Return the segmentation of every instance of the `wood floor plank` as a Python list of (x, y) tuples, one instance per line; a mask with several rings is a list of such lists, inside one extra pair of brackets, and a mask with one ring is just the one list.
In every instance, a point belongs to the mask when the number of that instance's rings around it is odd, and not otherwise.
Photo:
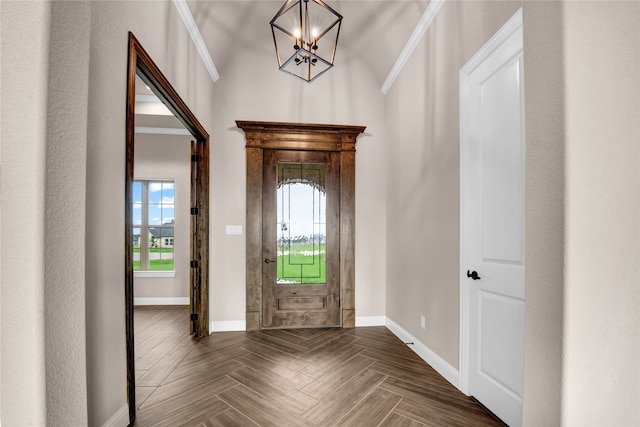
[(363, 351), (366, 348), (356, 345), (345, 345), (333, 351), (322, 351), (322, 355), (313, 359), (317, 360), (299, 371), (315, 378), (319, 378), (334, 371), (338, 365), (339, 366)]
[(378, 386), (386, 377), (376, 372), (365, 370), (344, 384), (332, 393), (328, 395), (317, 405), (304, 414), (303, 418), (319, 426), (327, 426), (334, 423), (346, 414), (358, 403)]
[(228, 406), (216, 396), (207, 396), (200, 401), (198, 407), (182, 406), (177, 406), (171, 411), (167, 411), (165, 406), (155, 407), (140, 410), (134, 425), (136, 427), (148, 426), (159, 427), (193, 426), (200, 419), (204, 417), (211, 417), (228, 409)]
[(259, 425), (254, 422), (246, 416), (233, 408), (230, 408), (225, 411), (211, 419), (201, 424), (199, 427), (259, 427)]
[(410, 418), (426, 424), (433, 423), (440, 425), (462, 426), (466, 425), (483, 426), (500, 426), (500, 424), (470, 398), (445, 395), (432, 390), (392, 378), (387, 378), (380, 388), (402, 395), (403, 399), (396, 407), (394, 411)]
[(309, 365), (311, 362), (302, 358), (298, 357), (264, 344), (249, 340), (243, 347), (249, 352), (260, 356), (293, 370), (300, 370)]
[(316, 378), (305, 374), (299, 371), (294, 370), (281, 365), (281, 364), (249, 352), (248, 355), (235, 359), (246, 366), (255, 368), (267, 375), (276, 375), (287, 379), (292, 388), (298, 390), (316, 380)]
[(309, 339), (305, 346), (306, 350), (304, 357), (306, 358), (309, 356), (313, 357), (318, 356), (320, 351), (330, 351), (330, 349), (337, 349), (354, 341), (357, 338), (351, 333), (352, 329), (320, 328), (318, 333), (314, 335), (312, 339)]
[(385, 327), (370, 327), (350, 329), (321, 328), (317, 329), (215, 333), (205, 338), (191, 338), (187, 332), (188, 307), (149, 307), (135, 312), (136, 347), (144, 350), (136, 354), (137, 398), (138, 414), (134, 427), (161, 426), (273, 426), (318, 427), (337, 426), (430, 427), (455, 426), (480, 427), (501, 425), (488, 412), (449, 383)]
[(222, 393), (219, 396), (225, 403), (246, 415), (256, 423), (261, 426), (268, 427), (290, 427), (303, 427), (312, 425), (294, 414), (290, 413), (254, 391), (242, 385), (237, 386)]
[(180, 366), (166, 378), (162, 385), (163, 387), (170, 386), (177, 388), (182, 388), (186, 391), (191, 387), (197, 387), (206, 385), (222, 377), (228, 376), (232, 372), (243, 367), (244, 365), (235, 360), (228, 360), (212, 366), (210, 366), (206, 369), (193, 369), (193, 365), (186, 367)]
[(291, 387), (289, 382), (286, 378), (266, 375), (249, 367), (244, 367), (229, 374), (229, 377), (258, 393), (270, 400), (281, 407), (295, 414), (300, 415), (317, 404), (318, 400)]
[(286, 342), (303, 350), (305, 349), (305, 345), (309, 343), (309, 339), (306, 338), (299, 335), (286, 332), (286, 330), (267, 330), (262, 332), (266, 336)]
[[(140, 377), (137, 383), (142, 386), (156, 386), (161, 384), (177, 367), (180, 363), (188, 354), (191, 347), (191, 338), (188, 336), (176, 340), (166, 341), (167, 346), (171, 345), (155, 364), (150, 367), (147, 372)], [(163, 349), (166, 347), (163, 345)]]
[(341, 364), (335, 366), (335, 369), (331, 372), (318, 378), (317, 380), (302, 388), (300, 391), (313, 397), (319, 399), (335, 391), (337, 388), (353, 378), (364, 370), (373, 363), (373, 360), (359, 355), (354, 356)]
[(156, 389), (158, 387), (151, 387), (137, 386), (136, 389), (136, 406), (138, 410), (141, 406), (147, 399)]
[(458, 390), (450, 383), (437, 373), (434, 369), (427, 365), (423, 364), (419, 367), (406, 367), (402, 368), (397, 366), (388, 364), (384, 362), (376, 361), (368, 368), (388, 376), (413, 384), (432, 389), (436, 389), (440, 392), (445, 394), (450, 393), (458, 394)]
[(236, 386), (237, 382), (226, 376), (222, 376), (212, 381), (202, 384), (194, 384), (189, 388), (189, 384), (169, 385), (164, 385), (157, 388), (140, 407), (145, 410), (156, 408), (160, 410), (167, 410), (167, 408), (176, 408), (186, 406), (198, 407), (197, 404), (210, 396), (214, 396)]
[(362, 400), (337, 423), (342, 427), (377, 426), (386, 419), (388, 415), (402, 399), (402, 396), (377, 388)]
[(416, 421), (398, 414), (392, 411), (388, 416), (380, 425), (380, 427), (424, 427), (425, 424)]
[(305, 352), (305, 348), (303, 347), (278, 338), (268, 333), (270, 331), (262, 331), (260, 332), (251, 332), (247, 334), (249, 339), (253, 340), (260, 343), (278, 350), (283, 351), (294, 356), (299, 355), (303, 355)]

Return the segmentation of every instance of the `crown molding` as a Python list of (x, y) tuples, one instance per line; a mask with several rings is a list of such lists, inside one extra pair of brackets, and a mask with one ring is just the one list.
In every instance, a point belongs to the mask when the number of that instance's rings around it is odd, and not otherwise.
[(213, 82), (217, 81), (220, 77), (220, 76), (217, 70), (196, 23), (185, 0), (172, 0), (188, 31), (195, 46)]
[(445, 0), (431, 0), (431, 1), (425, 11), (399, 56), (382, 86), (381, 91), (386, 95), (412, 54), (420, 40), (428, 29), (438, 13)]

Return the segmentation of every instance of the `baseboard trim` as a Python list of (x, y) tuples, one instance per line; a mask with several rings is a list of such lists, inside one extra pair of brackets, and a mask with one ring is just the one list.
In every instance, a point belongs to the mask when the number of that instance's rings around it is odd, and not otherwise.
[(189, 297), (153, 297), (149, 298), (145, 297), (134, 297), (134, 305), (189, 305), (190, 303)]
[(355, 327), (381, 326), (386, 326), (386, 316), (356, 316)]
[(239, 320), (235, 321), (210, 321), (210, 333), (217, 332), (242, 331), (246, 331), (246, 320)]
[(437, 354), (389, 318), (386, 318), (386, 325), (389, 330), (405, 343), (410, 342), (414, 344), (407, 346), (412, 350), (432, 367), (441, 375), (458, 389), (461, 387), (460, 380), (460, 375), (459, 371), (443, 359)]
[(129, 424), (129, 409), (128, 404), (124, 404), (102, 427), (127, 427)]

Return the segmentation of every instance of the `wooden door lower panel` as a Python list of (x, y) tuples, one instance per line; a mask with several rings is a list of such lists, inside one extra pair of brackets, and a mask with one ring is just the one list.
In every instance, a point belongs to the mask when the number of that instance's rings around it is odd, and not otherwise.
[(272, 315), (273, 323), (265, 328), (296, 328), (319, 327), (340, 327), (339, 309), (340, 301), (339, 295), (326, 295), (326, 286), (310, 284), (311, 285), (297, 286), (294, 290), (286, 285), (277, 286), (274, 295), (274, 311)]

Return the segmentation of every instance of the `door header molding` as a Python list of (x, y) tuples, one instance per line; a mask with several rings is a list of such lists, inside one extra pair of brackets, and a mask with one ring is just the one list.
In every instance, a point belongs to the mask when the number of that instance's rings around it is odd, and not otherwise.
[(246, 133), (246, 147), (253, 148), (289, 150), (324, 151), (355, 151), (356, 138), (367, 128), (363, 126), (324, 124), (292, 123), (280, 122), (245, 121), (237, 120), (236, 125)]

